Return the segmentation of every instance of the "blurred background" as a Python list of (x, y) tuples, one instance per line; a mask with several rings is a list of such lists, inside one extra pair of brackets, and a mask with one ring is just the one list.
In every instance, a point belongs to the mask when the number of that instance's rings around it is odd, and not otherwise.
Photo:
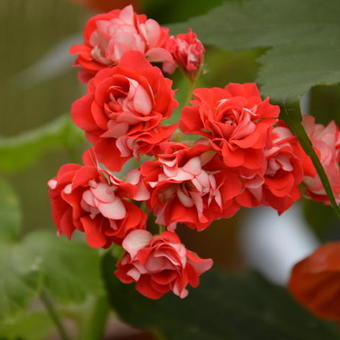
[[(68, 55), (70, 45), (81, 41), (81, 33), (87, 19), (95, 13), (121, 7), (131, 3), (139, 10), (163, 24), (182, 21), (206, 12), (224, 1), (220, 0), (171, 1), (163, 0), (116, 1), (112, 0), (0, 0), (0, 35), (2, 43), (0, 47), (0, 100), (1, 104), (0, 127), (0, 158), (1, 154), (1, 143), (11, 142), (13, 136), (21, 135), (50, 123), (69, 113), (71, 103), (84, 92), (84, 87), (78, 83), (76, 69), (72, 68), (73, 57)], [(275, 282), (285, 284), (291, 265), (312, 251), (318, 243), (338, 236), (336, 219), (331, 209), (312, 202), (305, 201), (280, 217), (266, 209), (256, 209), (250, 213), (245, 210), (230, 220), (215, 223), (211, 228), (199, 234), (188, 230), (181, 231), (185, 242), (190, 242), (190, 247), (199, 252), (202, 257), (212, 257), (219, 266), (237, 271), (249, 266), (254, 266)], [(66, 135), (63, 147), (53, 146), (46, 152), (39, 150), (37, 160), (30, 161), (30, 149), (24, 151), (27, 159), (19, 169), (0, 165), (1, 174), (10, 181), (19, 197), (23, 212), (24, 233), (37, 228), (54, 232), (47, 195), (46, 181), (54, 176), (61, 163), (78, 162), (84, 146), (82, 142), (70, 143)], [(223, 86), (229, 82), (254, 82), (258, 66), (255, 58), (264, 51), (258, 50), (237, 52), (223, 51), (208, 46), (205, 68), (199, 85), (209, 86)], [(340, 123), (340, 86), (326, 87), (316, 87), (304, 98), (303, 109), (312, 112), (322, 124), (334, 118)], [(127, 338), (136, 339), (149, 336), (140, 335), (113, 320), (113, 331), (108, 330), (108, 336), (114, 339)], [(175, 86), (185, 86), (174, 76)]]

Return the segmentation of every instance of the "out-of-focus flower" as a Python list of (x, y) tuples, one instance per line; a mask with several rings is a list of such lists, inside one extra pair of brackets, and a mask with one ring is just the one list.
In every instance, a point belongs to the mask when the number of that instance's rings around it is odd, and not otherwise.
[(205, 49), (202, 43), (198, 39), (196, 34), (190, 29), (188, 33), (183, 33), (179, 34), (175, 37), (173, 36), (169, 39), (167, 44), (167, 48), (171, 53), (177, 63), (190, 78), (195, 78), (196, 74), (200, 68), (203, 60)]
[(81, 3), (91, 9), (101, 12), (106, 12), (115, 9), (122, 8), (128, 5), (132, 5), (135, 8), (139, 7), (138, 6), (139, 0), (71, 0), (75, 2)]
[(81, 81), (86, 82), (96, 74), (99, 70), (117, 65), (125, 53), (129, 51), (138, 51), (144, 54), (150, 62), (162, 63), (164, 72), (172, 73), (177, 66), (171, 55), (164, 46), (169, 38), (168, 29), (159, 25), (155, 20), (149, 19), (144, 15), (137, 15), (134, 11), (132, 6), (128, 6), (121, 10), (114, 10), (108, 13), (100, 14), (91, 18), (86, 25), (84, 33), (84, 40), (83, 44), (73, 46), (70, 52), (77, 55), (75, 65), (82, 67), (79, 74)]
[(89, 162), (85, 161), (85, 165), (71, 164), (65, 164), (59, 170), (56, 177), (52, 179), (48, 182), (53, 217), (58, 229), (58, 234), (64, 234), (70, 239), (75, 229), (85, 233), (87, 242), (91, 247), (98, 248), (108, 248), (113, 242), (119, 244), (130, 230), (145, 228), (146, 218), (146, 214), (134, 204), (127, 199), (130, 198), (144, 200), (148, 198), (148, 192), (136, 182), (135, 177), (139, 174), (133, 173), (131, 183), (121, 181), (106, 171), (98, 169)]
[(94, 145), (97, 154), (98, 160), (114, 171), (120, 170), (125, 161), (134, 156), (137, 157), (141, 154), (150, 154), (159, 143), (168, 139), (177, 125), (167, 126), (159, 125), (162, 121), (168, 119), (178, 104), (174, 97), (174, 92), (171, 88), (172, 84), (171, 80), (164, 77), (159, 68), (152, 66), (140, 52), (129, 51), (123, 57), (118, 66), (100, 71), (88, 84), (88, 93), (73, 103), (72, 110), (72, 117), (75, 123), (82, 129), (86, 131), (86, 136)]
[[(312, 142), (313, 146), (319, 157), (320, 161), (328, 176), (335, 197), (338, 204), (340, 204), (340, 168), (339, 164), (340, 160), (340, 135), (338, 127), (334, 121), (330, 122), (326, 127), (321, 124), (316, 124), (314, 116), (308, 115), (303, 115), (303, 124), (309, 137)], [(316, 174), (313, 176), (305, 176), (304, 183), (307, 188), (306, 193), (308, 197), (315, 200), (324, 202), (326, 204), (330, 204), (329, 199), (325, 191), (319, 176)]]
[(176, 234), (168, 231), (156, 236), (145, 230), (135, 230), (128, 234), (124, 240), (122, 245), (126, 252), (117, 264), (118, 269), (114, 272), (118, 279), (124, 283), (136, 283), (136, 290), (146, 297), (153, 299), (158, 299), (170, 290), (181, 298), (185, 298), (188, 294), (187, 286), (197, 287), (199, 284), (199, 276), (211, 268), (213, 264), (212, 259), (201, 259), (194, 252), (187, 250), (181, 242)]
[(239, 194), (241, 189), (241, 183), (237, 175), (226, 168), (220, 158), (209, 145), (198, 144), (191, 147), (185, 144), (173, 143), (163, 143), (161, 147), (161, 151), (157, 156), (159, 160), (144, 162), (141, 167), (141, 173), (151, 193), (150, 199), (147, 203), (149, 207), (157, 217), (156, 223), (164, 226), (173, 231), (178, 223), (183, 223), (193, 229), (202, 230), (209, 226), (214, 219), (233, 216), (238, 210), (239, 206), (235, 204), (233, 198)]
[(340, 305), (339, 301), (340, 291), (340, 260), (340, 241), (325, 244), (319, 248), (309, 256), (295, 265), (292, 271), (288, 287), (290, 291), (299, 303), (300, 303), (318, 317), (335, 321), (340, 322)]
[(258, 171), (263, 172), (265, 165), (265, 160), (264, 149), (269, 141), (268, 137), (274, 123), (276, 123), (279, 112), (279, 107), (269, 103), (269, 99), (262, 100), (256, 84), (252, 83), (242, 84), (229, 83), (225, 88), (201, 88), (194, 91), (195, 98), (191, 103), (192, 107), (185, 107), (183, 110), (180, 126), (184, 133), (201, 135), (207, 138), (214, 149), (221, 153), (226, 166), (234, 168), (240, 168), (249, 169), (254, 172)]

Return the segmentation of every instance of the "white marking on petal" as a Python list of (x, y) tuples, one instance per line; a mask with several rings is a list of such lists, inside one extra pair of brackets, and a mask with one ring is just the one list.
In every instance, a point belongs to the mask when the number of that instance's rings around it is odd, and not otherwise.
[(65, 186), (63, 190), (65, 194), (71, 194), (72, 192), (72, 184), (69, 184)]
[(48, 187), (53, 190), (56, 189), (57, 185), (58, 185), (58, 181), (54, 179), (52, 179), (48, 181)]
[(133, 259), (139, 250), (147, 246), (149, 242), (152, 238), (152, 234), (148, 231), (147, 230), (143, 230), (137, 229), (139, 230), (134, 230), (129, 233), (125, 238), (122, 243), (123, 248), (128, 252), (132, 259)]
[(116, 198), (113, 202), (109, 203), (103, 203), (99, 201), (95, 201), (98, 209), (104, 217), (106, 217), (110, 219), (118, 220), (123, 219), (126, 215), (126, 210), (124, 205), (120, 198)]

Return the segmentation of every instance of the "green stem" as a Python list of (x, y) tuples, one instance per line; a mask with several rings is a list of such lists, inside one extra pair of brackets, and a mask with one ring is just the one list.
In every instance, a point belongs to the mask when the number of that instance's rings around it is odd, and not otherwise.
[(192, 80), (193, 79), (188, 78), (189, 82), (189, 85), (185, 101), (184, 102), (183, 107), (187, 106), (192, 98), (193, 91), (195, 88), (197, 76), (196, 78)]
[(197, 82), (201, 74), (203, 67), (203, 60), (200, 67), (200, 68), (197, 72), (193, 78), (188, 76), (185, 72), (183, 72), (189, 81), (189, 85), (187, 93), (186, 98), (182, 107), (182, 108), (188, 105), (190, 101), (192, 98), (193, 90), (195, 89), (196, 85)]
[(100, 296), (95, 302), (93, 312), (85, 335), (83, 340), (100, 340), (104, 339), (105, 331), (108, 318), (110, 310), (110, 307), (107, 301), (107, 296)]
[[(311, 141), (308, 136), (301, 121), (302, 117), (300, 113), (296, 106), (292, 106), (288, 109), (285, 104), (284, 107), (285, 112), (281, 115), (293, 133), (298, 139), (302, 147), (312, 161), (315, 168), (319, 176), (325, 190), (329, 198), (329, 200), (338, 217), (340, 218), (340, 209), (337, 203), (331, 186), (327, 175), (313, 146)], [(293, 107), (293, 112), (289, 113), (288, 111), (291, 110), (291, 107)]]
[(40, 298), (46, 309), (51, 319), (55, 325), (60, 335), (61, 339), (66, 340), (71, 340), (71, 339), (68, 335), (60, 318), (57, 312), (51, 299), (45, 291), (43, 290), (40, 295)]

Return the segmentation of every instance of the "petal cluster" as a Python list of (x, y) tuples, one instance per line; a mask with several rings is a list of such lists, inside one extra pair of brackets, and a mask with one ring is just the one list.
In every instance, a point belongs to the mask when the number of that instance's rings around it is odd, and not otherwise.
[[(340, 135), (339, 128), (334, 121), (330, 122), (326, 127), (321, 124), (317, 124), (314, 117), (306, 114), (303, 118), (303, 124), (309, 137), (312, 142), (313, 146), (319, 157), (320, 161), (324, 168), (327, 175), (337, 202), (340, 205), (340, 168), (339, 164), (340, 160)], [(323, 202), (326, 204), (330, 204), (329, 199), (318, 175), (314, 171), (314, 174), (307, 174), (304, 178), (304, 184), (307, 186), (306, 195), (312, 199)]]
[(180, 126), (183, 132), (189, 134), (197, 134), (206, 137), (214, 149), (221, 153), (224, 162), (226, 166), (235, 168), (240, 167), (254, 171), (262, 169), (264, 164), (264, 154), (263, 150), (268, 142), (268, 135), (273, 124), (277, 122), (277, 118), (279, 113), (279, 107), (269, 103), (269, 99), (262, 100), (256, 84), (252, 83), (244, 84), (238, 84), (232, 83), (223, 88), (208, 88), (195, 89), (194, 94), (195, 98), (192, 102), (190, 107), (184, 108), (181, 119)]
[(168, 41), (166, 47), (172, 55), (176, 62), (190, 78), (194, 78), (199, 70), (203, 61), (205, 49), (203, 45), (194, 32), (190, 29), (188, 33), (181, 33), (176, 36), (171, 36)]
[(143, 186), (135, 183), (122, 182), (107, 171), (99, 169), (91, 164), (80, 165), (76, 164), (65, 164), (59, 170), (56, 177), (52, 178), (48, 183), (53, 217), (59, 234), (64, 234), (70, 239), (75, 230), (85, 233), (87, 243), (92, 247), (97, 248), (107, 248), (113, 243), (121, 244), (122, 240), (131, 230), (138, 229), (144, 229), (146, 226), (146, 214), (129, 199), (142, 200), (148, 198), (148, 192), (144, 190)]
[(241, 183), (238, 177), (226, 168), (216, 152), (208, 145), (198, 144), (191, 147), (187, 144), (173, 143), (164, 143), (161, 147), (163, 153), (158, 154), (158, 160), (145, 162), (141, 167), (141, 173), (151, 193), (150, 199), (147, 203), (149, 207), (157, 217), (156, 223), (167, 226), (169, 230), (175, 230), (178, 223), (183, 223), (190, 227), (199, 231), (205, 229), (214, 219), (231, 216), (238, 210), (238, 206), (234, 204), (233, 198), (241, 192)]
[(83, 44), (75, 45), (71, 48), (71, 54), (77, 54), (75, 65), (81, 67), (79, 77), (82, 82), (86, 82), (94, 76), (99, 70), (117, 65), (125, 53), (129, 51), (138, 51), (144, 55), (149, 61), (163, 63), (163, 70), (170, 73), (177, 67), (171, 54), (164, 47), (169, 38), (168, 32), (168, 28), (162, 27), (153, 19), (149, 19), (144, 15), (138, 15), (134, 12), (133, 7), (130, 5), (122, 9), (119, 9), (92, 17), (87, 23), (84, 31)]
[(124, 55), (117, 66), (100, 71), (88, 84), (88, 93), (73, 103), (72, 108), (72, 117), (74, 122), (85, 131), (88, 139), (94, 146), (100, 161), (113, 171), (118, 171), (127, 160), (132, 157), (137, 157), (141, 154), (153, 154), (155, 147), (163, 141), (168, 140), (177, 125), (168, 126), (160, 125), (161, 121), (168, 119), (178, 104), (174, 97), (174, 92), (171, 88), (172, 83), (170, 79), (164, 77), (160, 70), (150, 64), (140, 52), (129, 51)]
[(197, 287), (199, 284), (199, 276), (211, 268), (213, 261), (210, 259), (201, 259), (194, 252), (187, 250), (181, 242), (176, 234), (168, 231), (156, 236), (145, 230), (135, 230), (128, 235), (123, 242), (123, 246), (125, 253), (117, 265), (118, 269), (115, 271), (115, 275), (124, 283), (136, 283), (136, 290), (145, 296), (152, 299), (158, 299), (166, 293), (170, 291), (181, 298), (185, 298), (188, 294), (187, 286)]

